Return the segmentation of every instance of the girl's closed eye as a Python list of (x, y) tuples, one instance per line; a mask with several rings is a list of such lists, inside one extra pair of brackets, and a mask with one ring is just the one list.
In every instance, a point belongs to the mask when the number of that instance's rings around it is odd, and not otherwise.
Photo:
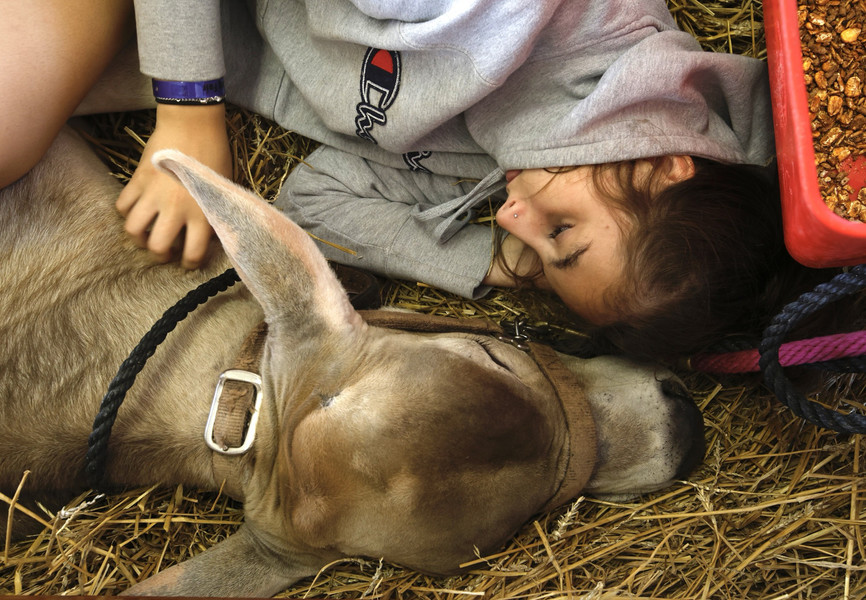
[(563, 257), (549, 262), (550, 266), (556, 269), (565, 270), (569, 269), (577, 264), (579, 259), (589, 250), (590, 242), (569, 252)]
[(554, 239), (558, 236), (563, 232), (571, 228), (571, 225), (559, 225), (553, 229), (553, 230), (549, 235), (550, 239)]

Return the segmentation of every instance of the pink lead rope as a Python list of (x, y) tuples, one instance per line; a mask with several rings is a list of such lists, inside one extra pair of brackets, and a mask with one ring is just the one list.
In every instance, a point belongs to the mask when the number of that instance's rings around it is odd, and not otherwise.
[[(782, 344), (779, 353), (779, 361), (782, 367), (813, 363), (858, 356), (866, 354), (866, 330), (848, 333), (827, 335), (795, 341)], [(760, 371), (759, 364), (759, 351), (754, 349), (713, 354), (706, 353), (694, 356), (689, 363), (694, 370), (712, 373), (743, 373)]]

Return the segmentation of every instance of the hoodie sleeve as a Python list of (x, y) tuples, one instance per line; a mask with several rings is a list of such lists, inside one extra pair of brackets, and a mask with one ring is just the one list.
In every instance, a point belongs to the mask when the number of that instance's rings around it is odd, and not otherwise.
[(366, 269), (387, 277), (422, 282), (468, 298), (480, 298), (491, 289), (481, 283), (491, 264), (494, 236), (490, 226), (471, 224), (462, 228), (445, 243), (439, 242), (434, 231), (442, 219), (422, 221), (413, 216), (416, 208), (438, 204), (468, 191), (472, 186), (446, 176), (414, 173), (381, 165), (323, 145), (295, 168), (283, 185), (275, 206), (314, 236), (320, 249), (326, 257), (339, 263)]
[(141, 72), (153, 78), (180, 81), (203, 81), (222, 77), (225, 73), (221, 33), (219, 0), (135, 0), (135, 13)]

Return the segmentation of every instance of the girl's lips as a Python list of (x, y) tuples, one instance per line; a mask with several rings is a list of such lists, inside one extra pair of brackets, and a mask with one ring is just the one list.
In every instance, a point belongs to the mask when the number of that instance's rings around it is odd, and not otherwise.
[(506, 182), (509, 183), (521, 173), (521, 170), (508, 170), (505, 174)]

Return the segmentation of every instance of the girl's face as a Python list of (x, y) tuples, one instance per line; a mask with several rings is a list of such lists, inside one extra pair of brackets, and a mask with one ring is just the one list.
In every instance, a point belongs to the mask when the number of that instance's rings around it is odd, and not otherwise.
[(508, 198), (496, 214), (496, 223), (531, 248), (539, 256), (547, 284), (575, 312), (597, 324), (603, 324), (617, 317), (603, 302), (604, 292), (622, 277), (625, 263), (623, 247), (625, 218), (610, 207), (592, 182), (591, 168), (586, 166), (555, 174), (540, 168), (506, 172)]

